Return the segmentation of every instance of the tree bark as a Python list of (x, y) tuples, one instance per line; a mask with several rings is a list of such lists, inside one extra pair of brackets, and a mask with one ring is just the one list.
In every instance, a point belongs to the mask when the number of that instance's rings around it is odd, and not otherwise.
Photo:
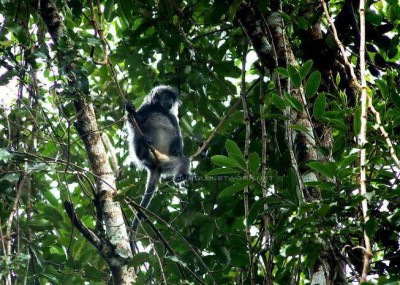
[[(133, 268), (128, 266), (128, 261), (132, 258), (132, 254), (129, 244), (129, 239), (121, 208), (118, 202), (113, 201), (116, 191), (115, 177), (109, 162), (108, 157), (99, 133), (93, 104), (84, 96), (85, 90), (77, 88), (79, 85), (75, 76), (70, 76), (69, 84), (75, 87), (74, 101), (74, 105), (77, 116), (77, 120), (75, 126), (85, 147), (91, 169), (95, 176), (96, 193), (95, 194), (96, 203), (100, 206), (102, 221), (97, 221), (105, 223), (96, 228), (105, 228), (106, 236), (97, 236), (95, 232), (85, 227), (75, 214), (71, 203), (68, 202), (64, 205), (74, 225), (99, 251), (101, 255), (109, 264), (115, 284), (130, 284), (135, 283), (135, 272)], [(39, 1), (33, 5), (37, 10), (47, 27), (52, 39), (56, 45), (62, 38), (67, 44), (69, 39), (64, 34), (64, 27), (61, 16), (55, 2), (51, 0), (49, 1)], [(73, 59), (77, 58), (73, 49), (69, 46), (65, 49), (57, 49), (57, 53), (60, 69), (60, 74), (72, 74), (76, 69)]]
[[(237, 16), (245, 32), (249, 38), (263, 66), (268, 67), (272, 75), (276, 66), (286, 67), (289, 64), (296, 66), (297, 64), (288, 38), (285, 32), (284, 21), (280, 13), (281, 2), (278, 0), (271, 2), (272, 13), (265, 17), (258, 11), (256, 6), (248, 1), (243, 2), (238, 10)], [(294, 165), (303, 165), (308, 160), (319, 160), (315, 136), (315, 131), (313, 123), (307, 109), (307, 103), (302, 89), (289, 85), (287, 79), (277, 79), (277, 86), (279, 86), (282, 92), (287, 92), (293, 95), (298, 101), (303, 103), (304, 111), (302, 112), (292, 109), (289, 114), (293, 121), (305, 128), (309, 132), (305, 133), (294, 130), (288, 130), (288, 147), (294, 149), (294, 154), (295, 158), (291, 158)], [(313, 284), (345, 284), (344, 273), (344, 265), (340, 257), (340, 253), (334, 249), (333, 245), (327, 244), (321, 252), (318, 260), (314, 266), (309, 269), (311, 282)], [(320, 192), (317, 188), (302, 187), (302, 181), (317, 181), (317, 175), (306, 167), (304, 165), (298, 169), (300, 187), (303, 191), (303, 196), (306, 201), (315, 201), (320, 199)]]

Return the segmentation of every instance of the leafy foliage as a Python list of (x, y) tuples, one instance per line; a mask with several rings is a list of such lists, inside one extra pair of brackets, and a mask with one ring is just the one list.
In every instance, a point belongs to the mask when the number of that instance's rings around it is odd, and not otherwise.
[[(357, 95), (351, 92), (348, 78), (338, 65), (325, 69), (339, 55), (329, 32), (311, 47), (305, 34), (322, 18), (322, 12), (306, 1), (282, 1), (282, 14), (298, 66), (293, 64), (266, 69), (266, 80), (260, 81), (261, 65), (252, 50), (247, 57), (253, 59), (246, 71), (246, 98), (250, 115), (251, 132), (249, 156), (245, 158), (245, 130), (242, 106), (238, 107), (243, 47), (247, 38), (236, 18), (241, 1), (148, 1), (108, 0), (100, 1), (103, 13), (99, 19), (97, 5), (93, 14), (87, 1), (58, 1), (67, 33), (58, 45), (68, 57), (68, 42), (78, 54), (73, 72), (58, 73), (57, 64), (62, 65), (68, 58), (57, 59), (45, 26), (30, 1), (1, 1), (0, 12), (3, 22), (0, 29), (0, 105), (0, 241), (0, 279), (18, 284), (24, 281), (41, 284), (103, 284), (110, 281), (109, 267), (93, 246), (74, 228), (63, 207), (63, 201), (71, 200), (78, 217), (90, 228), (97, 228), (93, 175), (89, 169), (85, 150), (74, 127), (76, 117), (73, 106), (77, 90), (94, 104), (101, 132), (111, 140), (118, 163), (117, 176), (118, 197), (129, 225), (135, 215), (125, 197), (140, 202), (145, 183), (145, 173), (136, 171), (129, 163), (124, 122), (124, 103), (118, 87), (127, 94), (128, 99), (138, 106), (152, 87), (159, 84), (171, 84), (187, 94), (180, 108), (181, 127), (185, 137), (185, 154), (193, 154), (223, 121), (223, 125), (194, 165), (192, 182), (179, 189), (170, 181), (164, 181), (151, 203), (148, 216), (159, 232), (143, 222), (138, 237), (142, 250), (128, 264), (138, 268), (138, 284), (201, 284), (263, 284), (268, 277), (264, 265), (269, 263), (274, 284), (311, 284), (309, 271), (323, 255), (326, 243), (334, 245), (350, 269), (346, 282), (355, 282), (360, 272), (362, 252), (358, 248), (364, 229), (373, 242), (373, 260), (370, 273), (371, 284), (396, 284), (400, 275), (400, 209), (399, 169), (394, 166), (387, 143), (379, 130), (373, 114), (369, 114), (367, 154), (369, 221), (360, 220), (360, 197), (356, 195), (359, 171), (357, 138), (360, 128), (360, 112)], [(394, 153), (400, 153), (399, 26), (400, 12), (397, 1), (368, 1), (367, 15), (369, 64), (368, 93), (394, 146)], [(307, 201), (302, 193), (287, 136), (288, 128), (315, 138), (319, 160), (302, 160), (298, 167), (317, 174), (318, 181), (303, 181), (307, 190), (319, 189), (320, 200)], [(339, 36), (351, 52), (350, 61), (357, 66), (358, 35), (352, 29), (343, 29)], [(278, 77), (291, 83), (293, 88), (305, 90), (301, 101), (289, 91), (279, 94)], [(313, 130), (306, 128), (288, 114), (287, 109), (307, 114), (313, 121)], [(329, 1), (335, 17), (340, 18), (347, 6), (341, 1)], [(270, 2), (253, 1), (265, 18), (270, 15)], [(266, 121), (266, 164), (262, 158), (262, 119)], [(106, 44), (94, 31), (92, 16), (104, 32)], [(110, 65), (99, 65), (106, 53), (104, 46), (108, 46)], [(260, 111), (260, 90), (264, 90), (265, 102)], [(160, 232), (174, 253), (169, 252), (160, 238)], [(255, 280), (250, 280), (251, 267), (255, 272)], [(321, 52), (316, 58), (309, 55), (317, 50)], [(244, 190), (249, 189), (247, 206)]]

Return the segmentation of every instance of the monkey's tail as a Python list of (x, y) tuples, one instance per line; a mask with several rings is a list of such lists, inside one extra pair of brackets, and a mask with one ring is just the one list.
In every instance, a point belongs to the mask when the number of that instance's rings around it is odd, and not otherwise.
[[(154, 194), (157, 189), (158, 184), (161, 177), (161, 169), (157, 168), (152, 169), (148, 170), (148, 179), (147, 181), (145, 193), (141, 202), (140, 205), (143, 208), (147, 208)], [(143, 219), (143, 216), (139, 213), (138, 212), (132, 224), (132, 229), (133, 233), (136, 233), (141, 220)]]

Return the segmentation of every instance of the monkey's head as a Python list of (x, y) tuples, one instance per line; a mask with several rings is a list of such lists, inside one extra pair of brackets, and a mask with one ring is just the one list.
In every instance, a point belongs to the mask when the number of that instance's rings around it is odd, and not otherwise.
[(179, 104), (179, 99), (180, 95), (178, 91), (174, 88), (169, 86), (162, 85), (162, 86), (155, 87), (145, 98), (144, 100), (146, 104), (151, 104), (158, 105), (167, 110), (172, 112), (173, 113), (177, 113), (177, 111)]

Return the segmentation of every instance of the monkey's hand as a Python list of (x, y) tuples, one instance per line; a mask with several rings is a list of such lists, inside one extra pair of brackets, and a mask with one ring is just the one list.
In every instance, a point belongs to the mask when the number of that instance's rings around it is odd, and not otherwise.
[(125, 104), (125, 108), (128, 113), (128, 114), (132, 114), (132, 115), (136, 116), (136, 110), (133, 104), (128, 102)]

